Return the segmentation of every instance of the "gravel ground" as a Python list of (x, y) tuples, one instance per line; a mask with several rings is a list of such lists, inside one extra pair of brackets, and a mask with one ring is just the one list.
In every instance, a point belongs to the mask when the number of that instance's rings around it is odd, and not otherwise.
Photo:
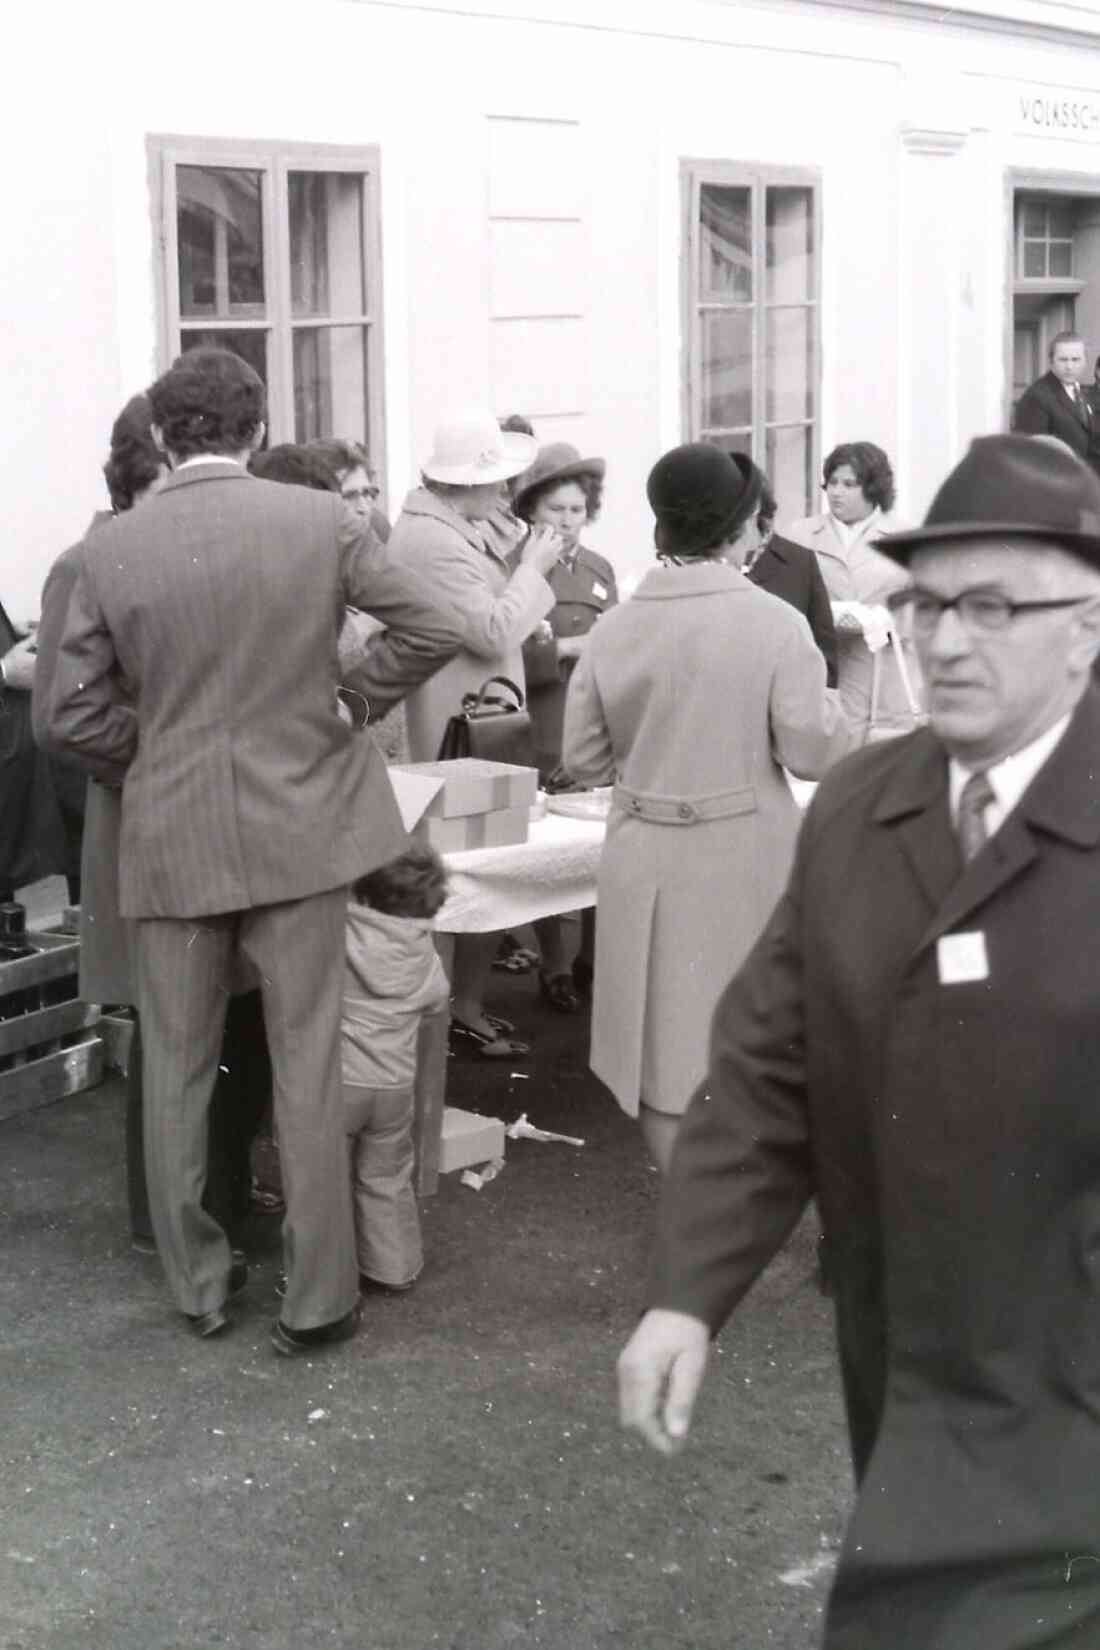
[(187, 1336), (169, 1305), (156, 1263), (129, 1250), (124, 1209), (121, 1095), (117, 1082), (0, 1125), (0, 1365), (5, 1412), (0, 1438), (0, 1650), (501, 1650), (520, 1644), (560, 1650), (809, 1650), (815, 1643), (850, 1488), (828, 1309), (813, 1284), (814, 1227), (803, 1225), (719, 1341), (689, 1449), (668, 1463), (618, 1431), (613, 1402), (613, 1361), (635, 1317), (656, 1188), (634, 1130), (586, 1071), (584, 1025), (540, 1007), (530, 979), (498, 979), (495, 1005), (533, 1033), (537, 1052), (517, 1072), (462, 1058), (450, 1063), (453, 1103), (585, 1137), (584, 1148), (512, 1142), (503, 1175), (478, 1193), (447, 1176), (424, 1210), (429, 1267), (413, 1295), (371, 1303), (363, 1332), (354, 1344), (308, 1361), (278, 1361), (267, 1343), (278, 1263), (277, 1222), (258, 1217), (251, 1235), (253, 1271), (234, 1332), (206, 1344)]

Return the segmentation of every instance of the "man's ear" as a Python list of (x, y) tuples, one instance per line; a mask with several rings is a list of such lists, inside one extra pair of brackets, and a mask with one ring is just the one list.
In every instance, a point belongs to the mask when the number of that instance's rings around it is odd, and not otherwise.
[(1074, 613), (1077, 628), (1077, 632), (1070, 646), (1071, 657), (1086, 670), (1100, 653), (1100, 593), (1081, 604)]
[(266, 434), (266, 423), (262, 421), (257, 425), (249, 444), (249, 452), (255, 452), (261, 449)]
[(162, 427), (153, 424), (149, 427), (154, 445), (169, 463), (171, 462), (169, 452), (164, 440), (163, 431)]

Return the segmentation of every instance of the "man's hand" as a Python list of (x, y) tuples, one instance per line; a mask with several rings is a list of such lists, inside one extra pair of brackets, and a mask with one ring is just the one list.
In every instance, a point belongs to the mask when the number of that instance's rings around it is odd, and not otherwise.
[(33, 634), (19, 641), (2, 658), (4, 685), (10, 688), (30, 692), (33, 685), (35, 666), (36, 642)]
[(534, 567), (544, 577), (556, 564), (562, 548), (562, 539), (555, 530), (547, 526), (538, 526), (532, 530), (524, 544), (520, 559), (521, 565)]
[(706, 1323), (691, 1315), (659, 1308), (647, 1312), (619, 1357), (618, 1366), (621, 1425), (638, 1431), (659, 1453), (673, 1454), (682, 1446), (689, 1430), (694, 1403), (705, 1371), (710, 1335)]

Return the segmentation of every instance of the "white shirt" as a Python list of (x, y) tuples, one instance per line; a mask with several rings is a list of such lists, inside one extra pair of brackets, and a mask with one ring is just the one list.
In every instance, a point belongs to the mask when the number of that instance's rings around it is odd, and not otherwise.
[[(994, 792), (995, 800), (982, 811), (987, 840), (996, 833), (1060, 741), (1073, 716), (1070, 711), (1037, 739), (984, 771)], [(952, 823), (957, 824), (959, 800), (967, 780), (978, 770), (966, 767), (955, 758), (949, 758), (949, 804)]]
[(868, 535), (871, 530), (877, 527), (877, 522), (881, 513), (877, 505), (870, 515), (853, 524), (847, 524), (842, 521), (829, 510), (828, 513), (833, 530), (846, 550), (850, 550), (855, 543)]
[(224, 455), (212, 453), (203, 453), (188, 458), (176, 466), (174, 473), (178, 473), (185, 469), (199, 464), (218, 463), (228, 464), (243, 467), (237, 459)]

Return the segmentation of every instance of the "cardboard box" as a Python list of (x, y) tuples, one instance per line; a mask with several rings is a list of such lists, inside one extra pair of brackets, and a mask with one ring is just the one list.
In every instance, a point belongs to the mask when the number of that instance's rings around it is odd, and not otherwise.
[(469, 758), (446, 761), (393, 765), (391, 775), (411, 775), (424, 781), (438, 781), (438, 785), (422, 810), (425, 817), (445, 819), (529, 807), (537, 798), (538, 774), (536, 769)]
[(502, 1161), (505, 1154), (505, 1127), (502, 1120), (480, 1116), (455, 1107), (444, 1107), (439, 1168), (441, 1173), (451, 1172), (489, 1161)]
[(526, 806), (449, 818), (436, 818), (428, 814), (420, 819), (413, 834), (426, 840), (442, 854), (469, 849), (493, 847), (522, 843), (528, 839), (529, 811)]

